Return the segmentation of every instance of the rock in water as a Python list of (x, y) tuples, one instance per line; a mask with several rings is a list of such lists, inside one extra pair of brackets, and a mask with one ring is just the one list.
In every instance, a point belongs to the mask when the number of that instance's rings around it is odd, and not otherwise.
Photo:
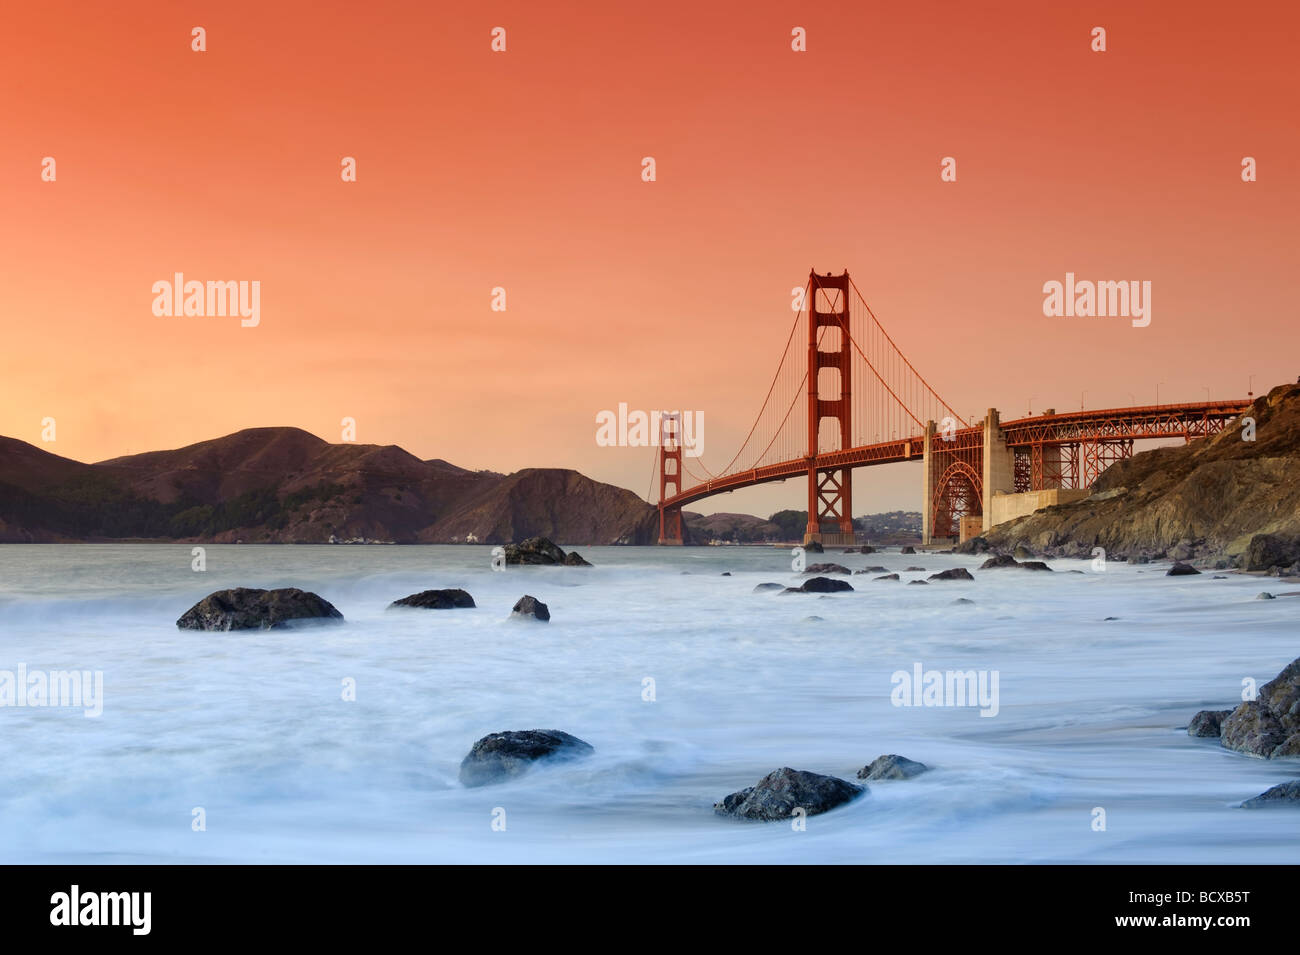
[(867, 792), (867, 788), (837, 778), (783, 767), (770, 773), (753, 786), (728, 795), (713, 806), (717, 814), (750, 820), (773, 821), (790, 819), (795, 809), (802, 808), (808, 816), (826, 812)]
[(869, 764), (858, 771), (857, 778), (868, 780), (893, 779), (908, 779), (926, 771), (930, 768), (922, 763), (894, 754), (880, 756)]
[(342, 614), (327, 601), (315, 594), (295, 588), (274, 589), (236, 588), (212, 593), (194, 605), (177, 620), (176, 625), (181, 629), (216, 631), (283, 628), (291, 625), (292, 621), (343, 619)]
[(771, 582), (757, 584), (752, 591), (755, 593), (766, 592), (776, 590), (781, 590), (785, 589), (783, 584), (772, 582)]
[(875, 580), (887, 580), (898, 581), (900, 578), (897, 573), (891, 573), (880, 576), (873, 578)]
[(549, 539), (540, 536), (529, 538), (519, 543), (506, 544), (504, 548), (505, 560), (506, 565), (552, 565), (591, 566), (588, 562), (575, 555), (568, 555)]
[(805, 573), (822, 575), (830, 573), (844, 574), (847, 575), (851, 573), (849, 569), (837, 563), (815, 563), (806, 567)]
[(593, 566), (576, 552), (576, 551), (567, 553), (563, 560), (564, 566), (573, 566), (588, 567)]
[(1222, 721), (1233, 711), (1229, 710), (1203, 710), (1194, 715), (1188, 726), (1187, 730), (1188, 736), (1199, 737), (1211, 737), (1216, 738), (1220, 737)]
[(981, 570), (993, 569), (1007, 567), (1015, 567), (1019, 566), (1019, 562), (1012, 555), (1001, 554), (987, 559), (979, 568)]
[(930, 575), (929, 580), (974, 580), (973, 576), (964, 568), (954, 568)]
[(1273, 787), (1259, 795), (1242, 803), (1242, 808), (1248, 808), (1253, 809), (1288, 804), (1300, 806), (1300, 778)]
[(912, 555), (916, 553), (914, 546), (907, 545), (909, 546), (903, 546), (900, 550), (900, 554), (907, 555)]
[(814, 553), (824, 553), (824, 547), (820, 542), (812, 541), (805, 545), (804, 548), (807, 552)]
[(818, 576), (811, 578), (797, 588), (786, 588), (785, 593), (795, 592), (810, 593), (828, 593), (855, 590), (847, 581)]
[(433, 609), (472, 608), (476, 606), (472, 596), (462, 589), (455, 588), (451, 589), (440, 589), (423, 591), (397, 600), (390, 604), (388, 608), (401, 607)]
[(1257, 699), (1241, 703), (1222, 721), (1221, 742), (1227, 748), (1265, 758), (1300, 756), (1300, 658), (1289, 664), (1273, 679), (1259, 688)]
[(512, 616), (529, 617), (545, 622), (550, 620), (550, 613), (546, 604), (529, 595), (525, 595), (516, 602), (512, 609)]
[(1200, 571), (1188, 564), (1181, 562), (1176, 562), (1167, 572), (1166, 576), (1176, 576), (1199, 575)]
[(460, 765), (459, 778), (466, 787), (476, 787), (500, 782), (519, 776), (540, 760), (564, 760), (585, 757), (594, 752), (594, 748), (584, 741), (565, 732), (554, 730), (529, 730), (494, 733), (477, 740)]

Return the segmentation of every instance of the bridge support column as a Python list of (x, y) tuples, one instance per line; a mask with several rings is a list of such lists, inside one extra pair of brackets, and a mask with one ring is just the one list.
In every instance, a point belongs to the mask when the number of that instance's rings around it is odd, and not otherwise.
[(660, 486), (659, 509), (659, 545), (683, 545), (684, 539), (681, 510), (680, 506), (666, 505), (666, 500), (681, 493), (682, 459), (681, 424), (680, 413), (664, 413), (660, 418), (659, 451)]
[(989, 408), (984, 423), (984, 436), (982, 458), (982, 531), (988, 531), (992, 525), (992, 498), (995, 493), (1013, 493), (1015, 484), (1014, 474), (1015, 468), (1013, 450), (1007, 445), (1000, 423), (1000, 416), (997, 409)]
[(922, 543), (927, 546), (931, 543), (933, 534), (933, 498), (935, 490), (935, 459), (933, 453), (933, 443), (936, 429), (935, 422), (932, 420), (927, 422), (923, 442), (922, 495)]
[[(849, 448), (853, 441), (851, 386), (852, 361), (849, 306), (850, 282), (847, 271), (837, 277), (829, 273), (820, 275), (813, 270), (809, 276), (807, 405), (808, 421), (808, 517), (804, 543), (852, 544), (855, 540), (851, 504), (852, 473), (850, 467), (818, 471), (816, 466), (821, 422), (826, 419), (835, 420), (838, 431), (838, 451)], [(835, 386), (828, 385), (828, 390), (834, 397), (822, 397), (820, 391), (820, 371), (833, 368), (837, 373)], [(832, 334), (826, 335), (836, 346), (822, 351), (818, 340), (824, 328)], [(823, 533), (822, 522), (835, 522), (837, 531)]]

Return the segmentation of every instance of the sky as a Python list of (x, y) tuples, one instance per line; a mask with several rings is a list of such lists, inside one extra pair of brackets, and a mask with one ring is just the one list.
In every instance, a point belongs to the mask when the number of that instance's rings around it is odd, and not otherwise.
[[(716, 469), (729, 460), (753, 422), (789, 333), (791, 292), (810, 272), (848, 269), (882, 323), (934, 389), (964, 416), (1153, 403), (1238, 397), (1300, 375), (1295, 285), (1300, 182), (1296, 4), (1265, 1), (1229, 12), (1212, 3), (514, 3), (56, 3), (12, 5), (0, 39), (0, 432), (84, 462), (191, 443), (252, 426), (293, 425), (337, 442), (349, 417), (359, 442), (389, 444), (472, 468), (570, 467), (644, 495), (651, 488), (652, 449), (599, 445), (595, 417), (609, 409), (691, 409), (705, 416), (704, 461)], [(1043, 315), (1044, 284), (1070, 272), (1082, 279), (1151, 282), (1151, 322)], [(258, 324), (218, 315), (155, 315), (155, 285), (181, 271), (187, 280), (259, 282)], [(919, 465), (858, 470), (854, 512), (919, 508)], [(705, 500), (695, 510), (766, 513), (806, 503), (802, 480)], [(1257, 181), (1242, 181), (1243, 157), (1255, 158)], [(956, 181), (940, 178), (944, 157), (956, 159)], [(342, 178), (343, 157), (355, 158), (356, 181)], [(194, 27), (204, 28), (206, 50), (192, 50)], [(1106, 51), (1093, 51), (1096, 26), (1105, 28)], [(505, 29), (505, 51), (492, 50), (495, 27)]]

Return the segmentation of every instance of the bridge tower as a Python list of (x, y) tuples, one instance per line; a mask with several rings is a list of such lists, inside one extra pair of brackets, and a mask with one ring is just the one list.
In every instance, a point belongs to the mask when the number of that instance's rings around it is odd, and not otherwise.
[[(681, 492), (682, 461), (681, 418), (680, 412), (668, 413), (660, 414), (659, 453), (659, 533), (658, 544), (663, 545), (680, 545), (684, 544), (681, 507), (665, 507), (664, 500)], [(671, 493), (667, 490), (669, 484), (673, 485)]]
[[(819, 451), (818, 439), (821, 422), (830, 418), (837, 423), (839, 433), (836, 451), (852, 447), (851, 346), (849, 301), (850, 281), (847, 270), (841, 275), (819, 274), (812, 270), (809, 277), (808, 328), (808, 521), (803, 543), (850, 544), (854, 542), (851, 500), (852, 477), (850, 467), (819, 470), (815, 464)], [(835, 386), (828, 385), (828, 391), (837, 397), (822, 398), (820, 387), (820, 371), (833, 368), (838, 374)], [(827, 336), (838, 341), (838, 348), (822, 350), (818, 343), (823, 328), (834, 333)], [(837, 531), (823, 532), (823, 523), (835, 524)], [(820, 304), (826, 304), (830, 310), (821, 310)]]

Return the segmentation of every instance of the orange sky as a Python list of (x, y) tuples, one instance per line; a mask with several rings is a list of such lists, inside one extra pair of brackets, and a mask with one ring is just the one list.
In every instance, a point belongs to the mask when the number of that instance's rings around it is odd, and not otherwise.
[[(818, 270), (848, 269), (895, 340), (940, 393), (963, 414), (1036, 410), (1155, 401), (1235, 397), (1300, 375), (1295, 289), (1300, 181), (1295, 3), (1253, 3), (1228, 17), (1219, 3), (768, 3), (538, 4), (314, 3), (61, 3), (13, 5), (0, 37), (0, 433), (40, 444), (41, 418), (57, 418), (54, 452), (83, 461), (184, 444), (255, 425), (296, 425), (338, 441), (342, 416), (357, 418), (358, 438), (473, 467), (567, 466), (645, 493), (652, 452), (596, 446), (594, 417), (600, 409), (685, 407), (705, 412), (706, 463), (725, 464), (753, 421), (790, 327), (790, 289)], [(1042, 284), (1070, 270), (1082, 278), (1151, 280), (1154, 321), (1141, 330), (1122, 320), (1044, 318)], [(261, 325), (243, 329), (236, 318), (155, 317), (151, 284), (179, 270), (192, 279), (261, 281)], [(855, 511), (920, 506), (914, 466), (858, 471)], [(802, 481), (704, 501), (703, 511), (803, 507)], [(958, 182), (939, 181), (941, 157), (957, 157)], [(357, 157), (358, 182), (340, 181), (341, 157)], [(1258, 159), (1259, 182), (1241, 182), (1242, 156)], [(1109, 51), (1092, 53), (1089, 31), (1106, 26)], [(790, 51), (791, 27), (807, 28), (808, 52)], [(190, 51), (191, 27), (206, 27), (208, 52)], [(507, 53), (489, 50), (492, 27), (507, 28)], [(507, 312), (489, 310), (492, 287), (507, 289)], [(655, 156), (659, 180), (642, 182), (640, 160)], [(56, 158), (57, 182), (41, 182), (42, 157)]]

